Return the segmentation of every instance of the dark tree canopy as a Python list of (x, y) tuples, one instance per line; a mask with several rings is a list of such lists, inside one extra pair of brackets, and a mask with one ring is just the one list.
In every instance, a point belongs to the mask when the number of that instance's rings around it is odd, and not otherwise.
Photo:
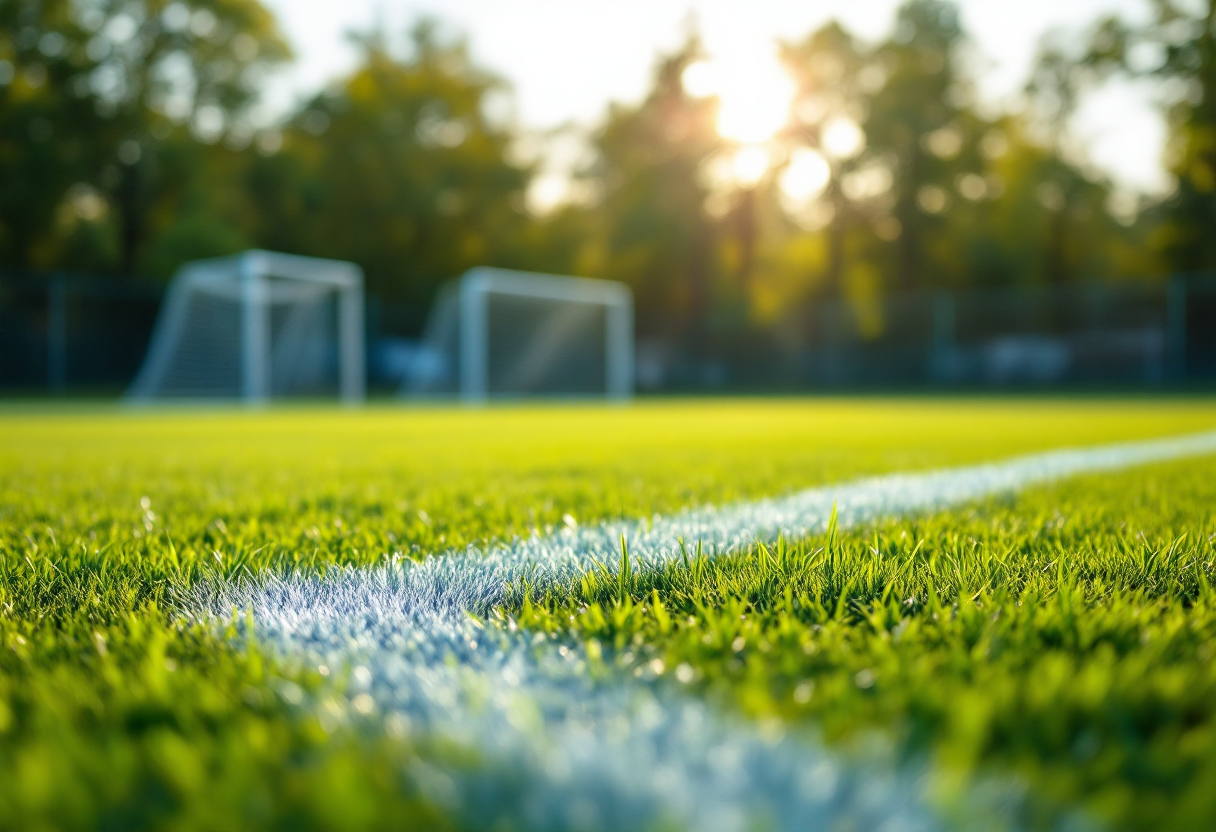
[[(291, 55), (273, 17), (257, 0), (0, 0), (0, 264), (30, 269), (66, 268), (167, 279), (183, 261), (255, 246), (353, 260), (364, 267), (373, 295), (408, 309), (416, 329), (439, 284), (480, 263), (625, 280), (637, 293), (640, 331), (693, 346), (710, 330), (764, 326), (797, 333), (818, 303), (837, 298), (861, 305), (887, 293), (975, 286), (1054, 284), (1216, 268), (1216, 0), (1202, 4), (1154, 0), (1151, 25), (1138, 28), (1115, 17), (1095, 22), (1087, 38), (1062, 33), (1046, 39), (1025, 88), (1025, 109), (1003, 112), (977, 99), (972, 45), (955, 4), (941, 0), (909, 0), (897, 12), (887, 37), (868, 43), (834, 22), (778, 46), (796, 90), (786, 126), (761, 145), (769, 166), (746, 182), (724, 173), (750, 146), (719, 134), (719, 99), (686, 89), (686, 69), (708, 57), (695, 36), (656, 63), (650, 90), (638, 103), (610, 105), (601, 123), (583, 134), (589, 155), (577, 173), (579, 198), (550, 210), (529, 209), (544, 159), (521, 152), (538, 139), (500, 113), (509, 87), (474, 61), (465, 43), (425, 20), (403, 37), (377, 30), (360, 36), (358, 65), (272, 124), (254, 117), (264, 80)], [(1158, 80), (1170, 130), (1169, 166), (1178, 187), (1163, 200), (1133, 202), (1086, 164), (1070, 131), (1070, 118), (1089, 91), (1118, 72)], [(801, 175), (802, 190), (793, 195), (786, 184)]]

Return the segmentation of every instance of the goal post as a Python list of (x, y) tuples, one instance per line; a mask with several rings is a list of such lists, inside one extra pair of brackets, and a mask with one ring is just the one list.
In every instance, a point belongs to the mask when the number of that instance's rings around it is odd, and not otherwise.
[(348, 404), (362, 401), (365, 395), (363, 281), (359, 266), (346, 262), (256, 250), (229, 257), (192, 262), (182, 266), (170, 286), (141, 368), (126, 397), (138, 403), (165, 398), (232, 398), (255, 404), (280, 396), (335, 394)]
[(632, 292), (623, 284), (611, 281), (481, 267), (470, 270), (440, 291), (423, 341), (444, 371), (436, 378), (410, 384), (411, 392), (454, 392), (467, 402), (480, 402), (488, 399), (533, 396), (603, 396), (614, 400), (631, 397), (634, 385), (633, 314)]

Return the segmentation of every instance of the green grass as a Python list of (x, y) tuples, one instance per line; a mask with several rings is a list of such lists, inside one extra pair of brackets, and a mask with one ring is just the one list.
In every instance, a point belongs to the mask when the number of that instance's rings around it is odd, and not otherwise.
[(1029, 815), (1038, 824), (1079, 805), (1115, 829), (1191, 830), (1209, 827), (1216, 814), (1216, 559), (1216, 460), (1206, 458), (1099, 477), (1090, 476), (956, 511), (811, 539), (710, 561), (693, 556), (660, 572), (635, 572), (628, 580), (591, 574), (539, 604), (508, 612), (524, 627), (575, 633), (640, 666), (661, 662), (679, 681), (741, 708), (753, 716), (813, 721), (833, 743), (847, 743), (878, 730), (908, 757), (928, 756), (959, 781), (1007, 774), (1031, 785)]
[[(442, 817), (402, 781), (400, 761), (412, 755), (452, 755), (451, 748), (408, 749), (380, 737), (331, 732), (280, 696), (284, 669), (256, 650), (236, 650), (218, 634), (187, 626), (171, 607), (175, 587), (244, 570), (374, 562), (395, 551), (418, 557), (559, 524), (566, 513), (583, 523), (775, 493), (864, 474), (989, 459), (1042, 448), (1182, 433), (1216, 426), (1216, 405), (1204, 402), (831, 400), (647, 404), (630, 408), (572, 407), (398, 411), (141, 412), (15, 408), (0, 412), (0, 784), (0, 828), (369, 829), (393, 825), (442, 828)], [(889, 696), (887, 659), (911, 674), (956, 669), (966, 709), (999, 723), (997, 681), (1030, 685), (1038, 666), (985, 662), (963, 650), (940, 614), (934, 628), (928, 585), (946, 607), (959, 596), (940, 559), (922, 569), (925, 553), (954, 551), (968, 565), (969, 591), (1076, 598), (1075, 627), (1106, 627), (1115, 606), (1099, 607), (1089, 578), (1061, 597), (1050, 588), (1073, 573), (1048, 569), (1033, 586), (1015, 581), (1016, 563), (1069, 562), (1031, 533), (1037, 508), (1019, 506), (909, 525), (909, 539), (885, 543), (864, 563), (863, 533), (843, 536), (824, 565), (793, 547), (764, 571), (756, 553), (714, 567), (714, 603), (684, 610), (692, 570), (667, 573), (655, 587), (677, 621), (664, 633), (643, 585), (619, 624), (576, 618), (577, 631), (641, 644), (695, 670), (708, 695), (725, 696), (747, 711), (811, 717), (841, 743), (865, 725), (892, 733), (913, 748), (930, 748), (960, 770), (992, 764), (1024, 772), (1061, 801), (1080, 796), (1111, 816), (1135, 818), (1127, 802), (1193, 794), (1198, 775), (1177, 774), (1156, 792), (1119, 777), (1088, 774), (1097, 763), (1052, 765), (1049, 745), (1024, 748), (976, 716), (984, 742), (942, 739), (959, 733), (952, 711), (935, 717), (928, 683)], [(1109, 499), (1084, 504), (1060, 530), (1060, 546), (1099, 541), (1111, 562), (1136, 557), (1140, 527), (1155, 541), (1169, 528), (1190, 531), (1165, 569), (1181, 581), (1207, 521), (1201, 496), (1170, 503), (1169, 514), (1135, 508), (1108, 488)], [(1206, 601), (1196, 584), (1148, 582), (1128, 567), (1123, 592), (1148, 598), (1131, 627), (1165, 627), (1183, 673), (1198, 673)], [(854, 569), (870, 569), (870, 582), (784, 615), (773, 579), (792, 568), (819, 582)], [(1027, 656), (1022, 661), (1115, 662), (1120, 673), (1152, 657), (1143, 646), (1123, 655), (1101, 641)], [(696, 651), (690, 642), (739, 617), (757, 649)], [(1008, 530), (1027, 546), (987, 588), (981, 579)], [(1128, 698), (1179, 685), (1172, 666), (1149, 663), (1145, 684), (1125, 683)], [(899, 639), (883, 639), (872, 617), (891, 607), (911, 623)], [(813, 657), (777, 641), (782, 627), (825, 640)], [(922, 537), (926, 543), (884, 600), (879, 584)], [(1011, 614), (998, 620), (1032, 643), (1036, 625)], [(1211, 470), (1183, 463), (1175, 489), (1200, 488), (1185, 472)], [(849, 681), (868, 668), (878, 681), (864, 689)], [(987, 698), (981, 673), (1002, 671)], [(1189, 682), (1170, 706), (1187, 703)], [(580, 604), (578, 587), (562, 604)], [(969, 536), (990, 548), (967, 549)], [(1153, 743), (1169, 735), (1145, 729)], [(321, 680), (291, 676), (304, 687)], [(1182, 796), (1169, 818), (1186, 809)]]

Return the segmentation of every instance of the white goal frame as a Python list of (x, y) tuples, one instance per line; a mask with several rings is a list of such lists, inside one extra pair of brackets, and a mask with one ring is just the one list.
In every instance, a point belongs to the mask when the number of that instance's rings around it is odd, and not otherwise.
[(462, 400), (481, 403), (488, 398), (489, 377), (488, 307), (490, 294), (508, 295), (543, 300), (601, 304), (606, 310), (605, 380), (607, 398), (626, 399), (633, 394), (633, 297), (628, 287), (618, 282), (587, 278), (560, 276), (479, 266), (465, 273), (460, 280), (459, 299), (461, 324), (459, 330), (460, 372), (460, 392)]
[(609, 399), (622, 400), (631, 398), (634, 388), (634, 316), (632, 291), (622, 283), (597, 279), (553, 275), (488, 267), (477, 267), (466, 272), (459, 280), (455, 299), (459, 319), (457, 341), (459, 368), (458, 389), (461, 400), (470, 403), (484, 402), (493, 395), (489, 389), (490, 350), (488, 313), (490, 296), (505, 295), (542, 300), (601, 305), (605, 310), (605, 394)]
[(307, 284), (310, 293), (316, 285), (332, 287), (337, 295), (338, 386), (340, 399), (347, 404), (361, 403), (366, 395), (363, 273), (354, 263), (251, 249), (235, 256), (189, 262), (180, 268), (171, 285), (157, 320), (142, 367), (127, 394), (128, 401), (147, 402), (157, 397), (155, 392), (170, 367), (174, 356), (175, 342), (186, 322), (191, 294), (200, 289), (240, 302), (240, 399), (251, 405), (267, 402), (271, 395), (271, 344), (270, 305), (273, 300), (291, 299), (293, 293), (302, 294), (290, 281)]

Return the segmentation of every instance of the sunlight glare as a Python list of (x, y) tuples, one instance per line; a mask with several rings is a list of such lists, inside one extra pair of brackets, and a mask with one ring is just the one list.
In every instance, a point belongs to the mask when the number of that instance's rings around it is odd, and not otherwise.
[(736, 183), (745, 188), (754, 187), (763, 177), (770, 165), (770, 158), (768, 153), (764, 148), (753, 145), (749, 145), (739, 149), (735, 154), (732, 161), (732, 172)]
[(810, 149), (797, 149), (791, 156), (790, 162), (781, 175), (779, 183), (782, 191), (794, 203), (804, 203), (814, 199), (820, 195), (830, 180), (831, 170), (828, 161), (817, 151)]
[(859, 125), (850, 118), (841, 116), (832, 119), (825, 125), (821, 134), (821, 141), (824, 151), (829, 157), (839, 160), (846, 160), (856, 157), (865, 147), (866, 137)]
[(721, 56), (713, 61), (698, 61), (688, 66), (681, 77), (685, 90), (694, 97), (718, 96), (720, 103), (717, 130), (725, 138), (745, 143), (765, 142), (786, 125), (795, 91), (793, 82), (771, 52)]
[(714, 95), (718, 89), (716, 69), (709, 61), (696, 61), (685, 68), (681, 76), (683, 87), (688, 94), (696, 98), (704, 98)]

